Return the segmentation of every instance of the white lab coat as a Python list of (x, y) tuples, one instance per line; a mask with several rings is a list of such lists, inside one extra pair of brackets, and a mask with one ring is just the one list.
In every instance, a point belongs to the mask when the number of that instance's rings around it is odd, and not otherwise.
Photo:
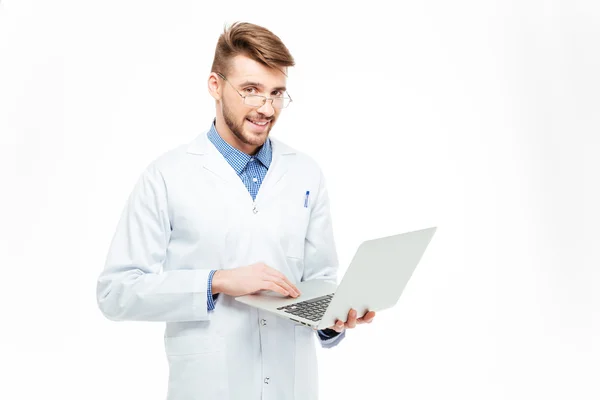
[[(238, 303), (231, 297), (219, 294), (214, 311), (207, 311), (207, 290), (208, 274), (211, 269), (230, 269), (262, 261), (285, 274), (294, 283), (312, 279), (325, 279), (337, 283), (338, 261), (333, 236), (327, 191), (321, 168), (310, 158), (272, 137), (273, 160), (255, 201), (233, 169), (203, 133), (190, 143), (165, 153), (146, 168), (129, 197), (110, 247), (105, 267), (98, 280), (97, 297), (99, 308), (106, 317), (112, 320), (165, 321), (166, 325), (164, 343), (169, 365), (168, 400), (214, 399), (225, 400), (316, 400), (318, 391), (316, 348), (317, 334), (309, 328)], [(308, 206), (304, 207), (306, 191), (310, 191)]]

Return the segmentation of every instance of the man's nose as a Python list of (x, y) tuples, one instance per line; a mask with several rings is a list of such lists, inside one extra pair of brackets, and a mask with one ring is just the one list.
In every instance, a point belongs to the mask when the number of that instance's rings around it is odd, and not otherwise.
[(267, 117), (271, 117), (275, 112), (275, 111), (272, 105), (272, 99), (267, 99), (263, 105), (257, 110), (259, 112)]

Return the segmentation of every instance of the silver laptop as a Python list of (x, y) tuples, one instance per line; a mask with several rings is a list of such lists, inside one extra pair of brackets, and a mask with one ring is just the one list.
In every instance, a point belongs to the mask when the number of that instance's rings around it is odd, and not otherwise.
[(299, 283), (297, 286), (301, 293), (300, 297), (294, 298), (269, 291), (237, 297), (236, 300), (248, 305), (273, 313), (279, 316), (316, 329), (323, 329), (333, 326), (337, 319), (346, 321), (350, 309), (356, 309), (358, 318), (370, 311), (376, 312), (393, 307), (397, 302), (412, 274), (422, 257), (437, 228), (433, 227), (426, 229), (390, 236), (364, 241), (358, 248), (340, 284), (321, 280), (311, 280)]

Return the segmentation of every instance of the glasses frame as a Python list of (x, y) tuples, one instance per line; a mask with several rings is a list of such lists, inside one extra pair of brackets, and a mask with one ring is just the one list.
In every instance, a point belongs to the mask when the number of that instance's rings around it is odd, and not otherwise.
[[(225, 81), (231, 85), (231, 86), (240, 96), (242, 98), (245, 105), (256, 108), (260, 108), (265, 105), (268, 100), (271, 100), (271, 106), (275, 109), (283, 109), (288, 108), (292, 101), (293, 101), (291, 97), (286, 90), (287, 97), (280, 97), (283, 99), (290, 99), (286, 106), (280, 107), (275, 107), (273, 101), (276, 99), (268, 97), (261, 95), (250, 94), (246, 95), (241, 94), (227, 79), (224, 75), (219, 72), (215, 73)], [(258, 106), (252, 105), (246, 103), (246, 97), (258, 97), (263, 99), (262, 105)]]

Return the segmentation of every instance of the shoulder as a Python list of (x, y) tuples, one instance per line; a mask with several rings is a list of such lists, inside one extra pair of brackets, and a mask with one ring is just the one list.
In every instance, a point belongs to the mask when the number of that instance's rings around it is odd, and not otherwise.
[(159, 170), (166, 170), (175, 166), (183, 162), (186, 158), (187, 154), (188, 144), (182, 144), (167, 150), (163, 153), (154, 159), (149, 165)]
[(146, 164), (142, 169), (140, 179), (149, 183), (163, 187), (168, 186), (168, 183), (179, 176), (183, 175), (187, 168), (186, 165), (189, 164), (189, 155), (188, 153), (189, 143), (184, 143), (172, 147), (164, 151)]
[(198, 155), (203, 155), (208, 153), (209, 146), (208, 132), (205, 131), (198, 134), (187, 142), (171, 147), (154, 159), (148, 166), (148, 168), (167, 173), (174, 172), (181, 172), (182, 168), (188, 167), (200, 158)]
[(160, 154), (149, 162), (144, 169), (143, 174), (152, 176), (161, 175), (168, 173), (179, 165), (185, 158), (187, 145), (183, 144), (167, 150)]
[(271, 138), (271, 142), (273, 147), (273, 150), (285, 156), (293, 156), (294, 160), (293, 166), (302, 170), (304, 174), (308, 174), (315, 175), (320, 177), (322, 174), (322, 169), (316, 160), (310, 155), (291, 146), (279, 139), (275, 138)]

